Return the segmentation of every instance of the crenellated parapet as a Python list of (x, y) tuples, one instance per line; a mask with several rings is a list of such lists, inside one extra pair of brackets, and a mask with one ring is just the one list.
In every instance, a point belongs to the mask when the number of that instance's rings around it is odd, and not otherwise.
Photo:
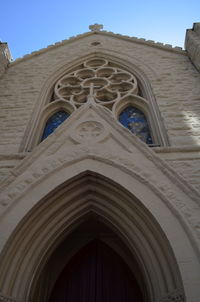
[(194, 23), (193, 28), (186, 31), (185, 46), (185, 48), (187, 52), (189, 57), (194, 65), (197, 69), (199, 72), (200, 70), (200, 22), (196, 23)]

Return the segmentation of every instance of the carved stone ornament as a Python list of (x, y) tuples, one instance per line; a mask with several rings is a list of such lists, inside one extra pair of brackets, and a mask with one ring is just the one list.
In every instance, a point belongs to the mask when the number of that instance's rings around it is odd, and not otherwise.
[(97, 24), (97, 23), (93, 25), (88, 26), (90, 27), (88, 28), (92, 31), (101, 31), (99, 30), (103, 29), (103, 25), (101, 24)]
[(172, 292), (167, 294), (163, 297), (162, 302), (183, 302), (185, 301), (183, 291), (179, 289), (177, 289)]
[(16, 302), (16, 300), (10, 297), (8, 297), (0, 293), (0, 302)]
[(79, 140), (84, 141), (97, 140), (101, 137), (104, 132), (104, 126), (100, 123), (96, 121), (86, 121), (80, 124), (79, 124), (75, 130), (76, 139), (77, 137), (78, 139)]

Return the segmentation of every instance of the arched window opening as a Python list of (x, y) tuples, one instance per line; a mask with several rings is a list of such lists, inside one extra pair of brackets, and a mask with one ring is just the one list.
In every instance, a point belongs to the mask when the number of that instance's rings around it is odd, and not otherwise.
[(123, 110), (119, 116), (119, 120), (122, 125), (128, 129), (134, 134), (141, 139), (141, 140), (149, 145), (153, 144), (152, 139), (150, 132), (149, 126), (146, 118), (143, 112), (137, 108), (132, 106), (128, 106)]
[[(43, 134), (41, 136), (42, 126), (42, 122), (48, 118), (49, 109), (53, 108), (52, 112), (60, 112), (63, 108), (67, 108), (67, 112), (71, 114), (80, 108), (91, 99), (89, 96), (93, 98), (93, 103), (106, 108), (110, 110), (117, 121), (122, 107), (124, 108), (129, 105), (124, 103), (128, 100), (133, 98), (133, 107), (135, 101), (145, 114), (148, 115), (148, 123), (145, 117), (140, 117), (140, 126), (142, 125), (143, 130), (138, 130), (141, 127), (134, 125), (134, 127), (130, 126), (134, 122), (131, 121), (122, 124), (139, 137), (151, 147), (155, 147), (169, 144), (164, 126), (161, 121), (159, 110), (147, 79), (138, 71), (132, 72), (131, 68), (123, 66), (101, 56), (97, 56), (87, 59), (76, 65), (63, 72), (52, 81), (42, 100), (37, 106), (35, 113), (27, 129), (19, 151), (29, 150), (29, 151), (40, 142), (46, 138), (62, 123), (64, 119), (55, 118), (55, 122), (48, 121)], [(144, 130), (146, 128), (151, 129), (151, 131)], [(49, 126), (52, 122), (53, 126)], [(38, 115), (42, 118), (37, 118)]]
[(42, 141), (47, 138), (50, 134), (54, 132), (56, 128), (60, 126), (69, 116), (69, 114), (67, 112), (63, 111), (59, 111), (55, 113), (47, 120), (47, 121), (45, 126), (41, 140)]

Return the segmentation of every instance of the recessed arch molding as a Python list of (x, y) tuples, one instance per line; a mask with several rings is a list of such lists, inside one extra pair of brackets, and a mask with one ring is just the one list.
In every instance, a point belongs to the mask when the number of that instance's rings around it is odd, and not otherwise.
[[(2, 256), (6, 255), (2, 269), (0, 278), (3, 290), (13, 297), (16, 297), (16, 301), (44, 301), (39, 299), (35, 300), (35, 291), (37, 287), (39, 278), (43, 271), (48, 260), (54, 252), (82, 222), (87, 220), (89, 216), (100, 220), (118, 236), (136, 261), (141, 273), (146, 289), (148, 300), (153, 302), (172, 301), (166, 298), (175, 293), (180, 292), (183, 298), (182, 282), (178, 266), (174, 254), (166, 236), (153, 216), (135, 196), (110, 179), (97, 173), (89, 171), (85, 171), (65, 182), (43, 198), (32, 208), (18, 225), (5, 247)], [(11, 300), (0, 300), (1, 301), (13, 301)]]

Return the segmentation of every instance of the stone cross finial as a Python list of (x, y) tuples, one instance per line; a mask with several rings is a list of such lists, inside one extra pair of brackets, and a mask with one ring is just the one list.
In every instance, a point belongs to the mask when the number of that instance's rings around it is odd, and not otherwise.
[(90, 25), (89, 28), (91, 31), (101, 31), (99, 30), (103, 29), (103, 25), (101, 24), (93, 24), (95, 25)]

